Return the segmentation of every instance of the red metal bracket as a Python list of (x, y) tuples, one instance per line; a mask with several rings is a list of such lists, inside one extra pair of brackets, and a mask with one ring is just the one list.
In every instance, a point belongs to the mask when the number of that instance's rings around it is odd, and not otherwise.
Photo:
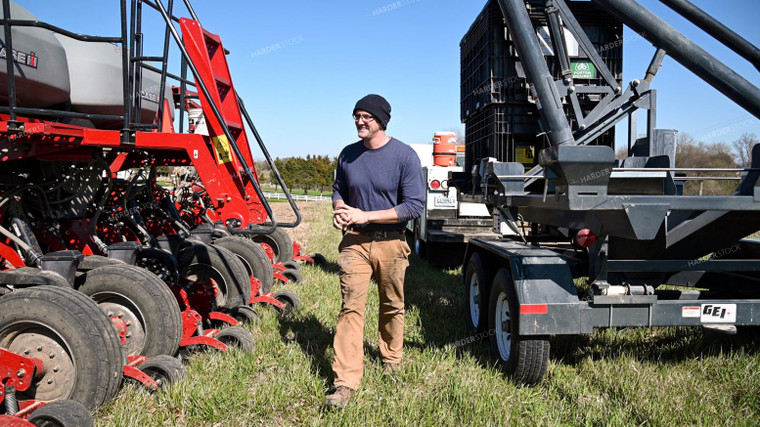
[(134, 367), (129, 365), (125, 365), (123, 369), (123, 374), (124, 376), (135, 380), (141, 383), (147, 388), (152, 391), (156, 391), (158, 387), (157, 383), (149, 376), (142, 371)]
[(6, 386), (12, 386), (18, 391), (26, 391), (31, 384), (33, 378), (44, 371), (44, 366), (41, 360), (34, 358), (28, 358), (0, 348), (0, 382)]
[(264, 304), (268, 304), (272, 305), (278, 309), (282, 310), (286, 305), (273, 297), (274, 293), (269, 292), (260, 296), (251, 297), (250, 302), (251, 304), (258, 303)]
[(206, 336), (192, 336), (194, 337), (184, 338), (180, 341), (180, 347), (185, 347), (193, 345), (202, 345), (215, 348), (221, 351), (227, 351), (228, 346), (220, 341), (214, 338)]
[(227, 323), (231, 326), (237, 326), (239, 322), (237, 320), (230, 316), (226, 314), (219, 312), (214, 311), (216, 312), (210, 312), (208, 316), (209, 318), (210, 319), (220, 321)]

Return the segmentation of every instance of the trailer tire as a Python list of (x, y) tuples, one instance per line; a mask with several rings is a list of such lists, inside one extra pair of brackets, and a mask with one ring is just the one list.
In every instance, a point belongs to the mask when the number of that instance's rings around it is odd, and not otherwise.
[(274, 253), (274, 258), (273, 262), (280, 262), (291, 261), (293, 258), (293, 245), (292, 240), (285, 230), (281, 228), (275, 228), (274, 232), (267, 234), (257, 234), (253, 236), (253, 240), (258, 243), (263, 243), (271, 247)]
[(93, 299), (105, 314), (117, 316), (121, 314), (121, 320), (126, 321), (127, 345), (127, 356), (141, 355), (149, 357), (177, 353), (182, 333), (182, 324), (181, 313), (175, 297), (167, 285), (152, 273), (138, 267), (127, 265), (108, 265), (91, 270), (78, 279), (83, 281), (78, 290)]
[(247, 274), (245, 267), (235, 254), (222, 247), (199, 243), (195, 243), (190, 246), (181, 250), (178, 259), (181, 281), (190, 282), (189, 287), (200, 281), (204, 288), (208, 286), (205, 282), (212, 278), (215, 284), (213, 301), (209, 301), (210, 306), (205, 308), (214, 310), (219, 307), (231, 308), (240, 305), (246, 305), (250, 299), (250, 278)]
[(493, 270), (486, 259), (480, 254), (476, 252), (469, 260), (465, 270), (464, 281), (464, 293), (466, 300), (466, 325), (469, 331), (476, 334), (486, 331), (488, 327), (488, 305), (491, 285), (493, 278)]
[[(32, 350), (26, 356), (39, 358), (46, 365), (45, 374), (27, 391), (19, 394), (19, 400), (31, 399), (49, 401), (64, 399), (73, 399), (84, 405), (89, 410), (94, 410), (112, 398), (121, 386), (123, 366), (126, 362), (126, 354), (114, 327), (95, 302), (81, 293), (70, 288), (47, 286), (40, 286), (15, 291), (0, 298), (0, 347), (23, 354), (25, 349)], [(48, 355), (52, 353), (56, 355), (52, 360)], [(53, 362), (58, 369), (53, 369)]]
[(511, 274), (507, 268), (501, 268), (496, 274), (491, 287), (491, 292), (489, 300), (489, 331), (491, 352), (498, 360), (501, 367), (513, 381), (527, 385), (534, 385), (541, 381), (548, 365), (550, 345), (548, 339), (542, 336), (528, 337), (520, 336), (517, 314), (519, 310)]
[(89, 411), (81, 403), (71, 400), (59, 400), (46, 404), (32, 413), (28, 420), (32, 424), (38, 427), (93, 427), (94, 421)]
[(274, 280), (273, 273), (273, 266), (266, 253), (260, 246), (248, 239), (241, 237), (231, 236), (213, 241), (215, 245), (225, 248), (236, 254), (241, 260), (245, 266), (249, 274), (260, 280), (261, 284), (258, 295), (265, 293), (271, 292)]

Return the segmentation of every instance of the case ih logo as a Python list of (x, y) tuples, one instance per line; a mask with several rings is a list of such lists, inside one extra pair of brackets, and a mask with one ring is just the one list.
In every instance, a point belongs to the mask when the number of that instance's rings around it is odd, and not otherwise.
[[(29, 53), (18, 51), (14, 49), (13, 52), (13, 58), (14, 62), (34, 68), (37, 68), (38, 60), (37, 55), (33, 52), (29, 52)], [(4, 60), (6, 57), (6, 48), (2, 47), (0, 50), (0, 59)]]
[(702, 304), (700, 320), (704, 323), (734, 323), (736, 320), (736, 304)]

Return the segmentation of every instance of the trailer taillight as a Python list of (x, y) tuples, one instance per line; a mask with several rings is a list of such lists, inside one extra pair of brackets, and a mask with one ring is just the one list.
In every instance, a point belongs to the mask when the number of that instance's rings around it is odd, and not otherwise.
[(576, 235), (575, 239), (578, 245), (582, 247), (589, 247), (593, 245), (595, 241), (596, 237), (592, 231), (588, 229), (582, 229)]
[(436, 190), (440, 188), (441, 186), (441, 182), (437, 180), (434, 180), (430, 182), (430, 188)]

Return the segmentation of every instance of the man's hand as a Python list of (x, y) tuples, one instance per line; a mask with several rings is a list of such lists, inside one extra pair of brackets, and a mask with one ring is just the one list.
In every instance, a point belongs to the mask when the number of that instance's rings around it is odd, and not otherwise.
[(370, 222), (370, 217), (368, 213), (359, 209), (345, 205), (336, 208), (333, 212), (334, 218), (333, 223), (340, 225), (344, 228), (351, 225), (362, 225)]
[(343, 200), (336, 200), (333, 205), (334, 210), (333, 215), (333, 224), (334, 228), (343, 231), (349, 224), (344, 221), (341, 217), (339, 212), (341, 212), (347, 206)]

